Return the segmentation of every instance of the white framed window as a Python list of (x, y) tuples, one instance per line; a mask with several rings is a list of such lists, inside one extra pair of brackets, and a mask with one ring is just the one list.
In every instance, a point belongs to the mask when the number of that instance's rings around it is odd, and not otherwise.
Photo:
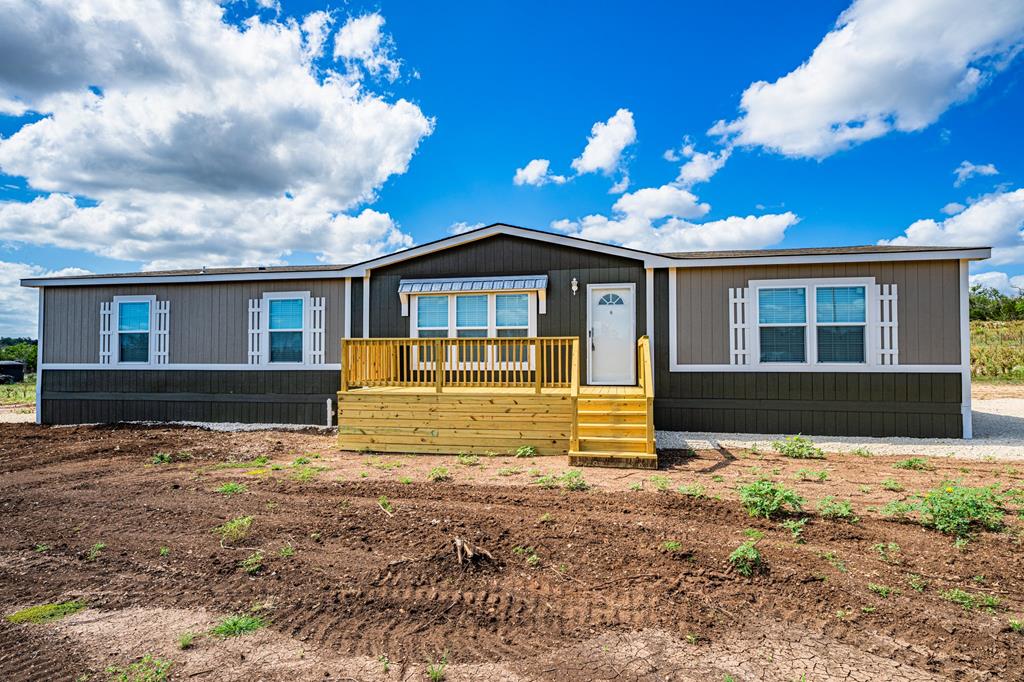
[(263, 295), (266, 314), (265, 335), (266, 362), (273, 364), (307, 364), (311, 328), (310, 299), (310, 292), (268, 292)]
[[(530, 337), (536, 335), (537, 313), (537, 292), (475, 292), (471, 293), (421, 294), (411, 295), (410, 336), (414, 338), (501, 338)], [(468, 346), (460, 353), (459, 362), (485, 362), (484, 349)], [(514, 356), (515, 350), (505, 349), (498, 358), (498, 362), (525, 362), (527, 357)], [(423, 349), (422, 361), (432, 361), (429, 349)]]
[(140, 296), (115, 296), (112, 303), (114, 342), (112, 351), (115, 365), (137, 365), (152, 364), (154, 346), (152, 337), (155, 327), (155, 317), (156, 297), (152, 295)]
[(752, 364), (782, 369), (787, 367), (831, 365), (840, 366), (859, 366), (875, 364), (873, 342), (878, 335), (874, 278), (847, 278), (788, 280), (762, 280), (749, 282), (752, 299), (751, 332), (750, 336)]

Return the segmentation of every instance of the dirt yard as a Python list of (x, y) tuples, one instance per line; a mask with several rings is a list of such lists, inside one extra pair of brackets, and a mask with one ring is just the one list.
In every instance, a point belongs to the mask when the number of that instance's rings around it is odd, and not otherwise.
[[(542, 487), (567, 469), (563, 458), (398, 457), (336, 452), (330, 435), (285, 432), (215, 433), (186, 428), (100, 427), (43, 428), (27, 424), (0, 424), (0, 610), (6, 617), (27, 607), (81, 599), (87, 608), (43, 624), (0, 623), (0, 680), (108, 680), (107, 666), (126, 666), (148, 655), (171, 663), (170, 680), (424, 680), (428, 665), (445, 661), (445, 680), (1024, 680), (1024, 635), (1009, 624), (1024, 618), (1024, 520), (1019, 516), (1024, 465), (995, 461), (929, 460), (925, 470), (896, 469), (900, 457), (830, 455), (824, 460), (796, 460), (747, 450), (667, 454), (660, 472), (582, 469), (589, 491)], [(877, 508), (952, 480), (1017, 492), (1002, 532), (980, 532), (959, 549), (948, 534), (883, 517)], [(736, 487), (762, 477), (786, 484), (805, 498), (809, 518), (799, 542), (776, 521), (751, 518), (740, 504)], [(752, 532), (764, 534), (756, 544), (765, 565), (749, 579), (740, 575), (727, 558)], [(258, 616), (267, 626), (242, 636), (221, 638), (207, 633), (232, 613)], [(850, 501), (860, 521), (825, 520), (813, 509), (828, 494)], [(214, 530), (231, 519), (252, 516), (248, 536), (224, 543)], [(452, 546), (457, 536), (493, 555), (461, 566)], [(977, 600), (973, 609), (948, 600), (954, 588)], [(447, 467), (450, 481), (429, 480), (434, 468)], [(186, 649), (178, 642), (185, 632), (197, 635)]]

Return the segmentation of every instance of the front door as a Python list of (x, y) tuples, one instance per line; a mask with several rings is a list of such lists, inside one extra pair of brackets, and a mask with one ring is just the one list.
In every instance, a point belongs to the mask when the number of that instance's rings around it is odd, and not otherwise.
[(636, 339), (635, 334), (635, 287), (631, 284), (588, 285), (588, 384), (629, 385), (635, 384)]

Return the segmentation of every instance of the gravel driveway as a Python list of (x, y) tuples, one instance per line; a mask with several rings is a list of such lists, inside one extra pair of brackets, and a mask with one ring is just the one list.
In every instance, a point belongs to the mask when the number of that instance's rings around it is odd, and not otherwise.
[[(875, 454), (949, 456), (973, 459), (988, 457), (1024, 460), (1024, 398), (975, 399), (972, 404), (973, 410), (974, 440), (951, 439), (839, 437), (835, 436), (813, 438), (816, 444), (828, 452), (848, 452), (861, 446)], [(660, 431), (656, 434), (658, 447), (673, 449), (681, 448), (704, 449), (711, 447), (746, 448), (756, 443), (763, 447), (772, 441), (782, 438), (786, 434), (749, 434)]]

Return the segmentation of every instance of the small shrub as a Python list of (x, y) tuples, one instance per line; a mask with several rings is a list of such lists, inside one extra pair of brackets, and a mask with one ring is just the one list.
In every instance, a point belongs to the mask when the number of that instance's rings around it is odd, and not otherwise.
[(186, 650), (191, 648), (194, 646), (194, 642), (196, 638), (196, 634), (188, 631), (179, 636), (178, 641), (178, 645), (179, 649)]
[(537, 456), (537, 450), (535, 446), (531, 445), (522, 445), (517, 447), (513, 455), (518, 458), (529, 458)]
[(568, 470), (558, 478), (563, 488), (570, 491), (587, 491), (591, 486), (585, 480), (581, 471), (577, 470)]
[(438, 466), (431, 469), (428, 475), (428, 479), (434, 482), (442, 482), (450, 480), (451, 477), (447, 468), (442, 466)]
[(907, 502), (892, 502), (883, 509), (883, 514), (904, 518), (916, 513), (919, 524), (966, 541), (977, 528), (994, 531), (1002, 529), (1004, 513), (1001, 508), (1002, 498), (993, 488), (981, 487), (966, 487), (954, 482), (946, 482), (939, 487), (928, 491), (922, 495), (916, 495), (914, 500)]
[(901, 562), (900, 554), (901, 550), (900, 545), (894, 542), (878, 543), (871, 547), (878, 553), (881, 560), (887, 563), (893, 564), (897, 564)]
[(264, 553), (260, 550), (258, 550), (239, 562), (239, 567), (243, 569), (248, 575), (254, 575), (261, 571), (263, 566)]
[(45, 604), (24, 609), (7, 616), (6, 621), (16, 624), (39, 624), (58, 620), (86, 608), (86, 602), (79, 600), (72, 600), (58, 603)]
[(747, 577), (751, 577), (762, 565), (762, 556), (755, 546), (757, 541), (747, 540), (740, 545), (729, 555), (728, 560), (740, 575)]
[(696, 483), (692, 484), (682, 484), (677, 487), (677, 492), (686, 496), (690, 496), (698, 498), (702, 498), (706, 496), (706, 492), (704, 486)]
[(778, 452), (786, 457), (800, 459), (825, 459), (825, 453), (819, 448), (809, 439), (805, 438), (802, 435), (798, 434), (786, 438), (782, 441), (776, 441), (772, 443), (772, 447)]
[(242, 540), (248, 537), (253, 521), (253, 516), (238, 517), (227, 522), (215, 529), (220, 536), (222, 543), (231, 544)]
[(866, 447), (860, 446), (851, 451), (851, 455), (852, 454), (856, 456), (868, 458), (873, 456), (873, 453), (868, 449)]
[(899, 594), (899, 590), (888, 586), (873, 583), (869, 583), (867, 588), (871, 591), (886, 599), (891, 596)]
[(155, 465), (168, 464), (173, 463), (173, 456), (169, 453), (163, 452), (159, 452), (154, 455), (151, 460), (151, 463)]
[(1000, 601), (997, 597), (989, 595), (973, 594), (958, 588), (954, 588), (940, 593), (941, 597), (946, 600), (959, 605), (965, 610), (972, 610), (976, 608), (982, 608), (992, 613), (999, 607)]
[(933, 468), (926, 459), (918, 457), (912, 457), (898, 462), (894, 464), (894, 468), (908, 470), (919, 470), (917, 471), (930, 470)]
[(169, 672), (172, 665), (171, 661), (155, 658), (147, 654), (140, 660), (125, 667), (111, 666), (105, 670), (111, 682), (163, 682), (170, 679)]
[(660, 492), (667, 492), (670, 487), (671, 481), (668, 476), (660, 475), (653, 475), (648, 478), (654, 489)]
[(436, 662), (428, 664), (426, 671), (428, 679), (432, 682), (442, 682), (446, 679), (447, 658), (447, 654), (445, 654)]
[(824, 482), (829, 479), (829, 474), (827, 470), (821, 470), (817, 471), (806, 468), (797, 469), (796, 476), (799, 480)]
[(96, 542), (90, 549), (87, 554), (86, 559), (89, 561), (96, 561), (106, 547), (105, 543), (101, 542)]
[(222, 619), (215, 627), (211, 629), (210, 634), (218, 637), (225, 638), (243, 635), (257, 630), (263, 628), (266, 624), (262, 617), (251, 615), (233, 615)]
[(765, 480), (760, 480), (739, 488), (740, 500), (750, 516), (770, 519), (782, 512), (788, 507), (797, 513), (802, 510), (803, 499), (793, 491), (773, 482)]
[(834, 496), (827, 496), (818, 503), (817, 510), (823, 519), (846, 521), (850, 523), (855, 523), (860, 520), (853, 512), (852, 506), (849, 501), (839, 500), (835, 500)]
[(890, 477), (886, 479), (882, 482), (882, 488), (888, 491), (897, 492), (902, 492), (905, 488), (895, 479)]
[(803, 544), (804, 540), (802, 536), (803, 531), (807, 522), (807, 518), (802, 518), (800, 519), (791, 519), (781, 522), (780, 526), (791, 533), (791, 539), (798, 544)]
[(471, 467), (479, 465), (480, 460), (479, 456), (475, 455), (462, 453), (457, 456), (457, 460), (458, 464)]
[(236, 482), (228, 482), (219, 487), (216, 491), (225, 495), (228, 496), (245, 492), (247, 486)]

